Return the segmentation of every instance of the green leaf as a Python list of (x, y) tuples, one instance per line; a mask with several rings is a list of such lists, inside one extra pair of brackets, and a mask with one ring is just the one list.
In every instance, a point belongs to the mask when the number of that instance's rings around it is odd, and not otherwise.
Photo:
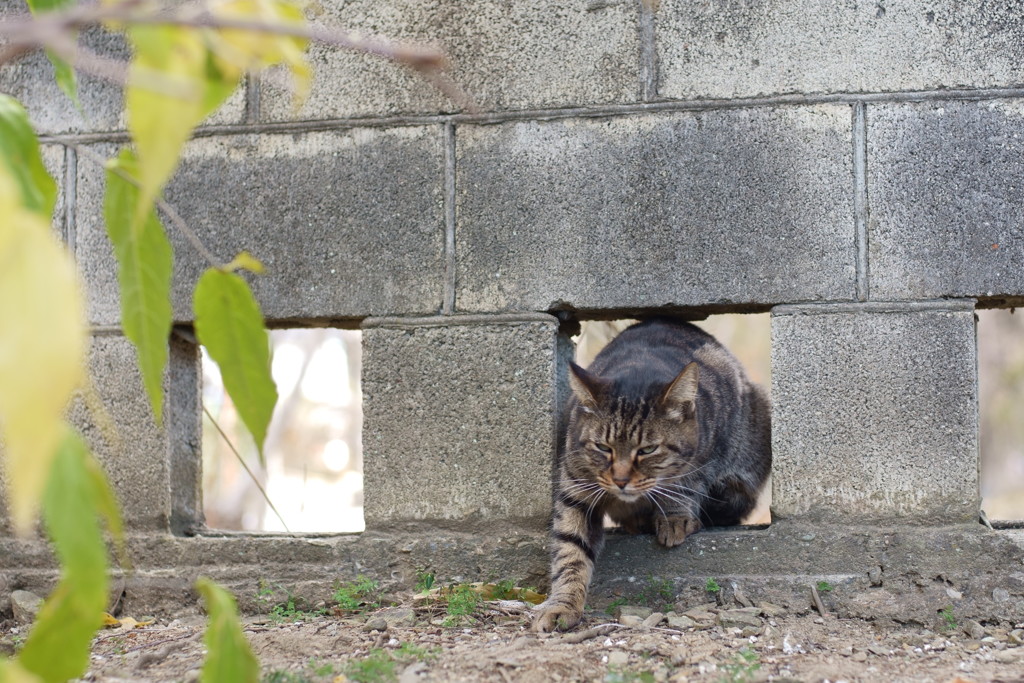
[(91, 639), (100, 626), (107, 599), (107, 572), (106, 549), (97, 513), (99, 500), (104, 495), (96, 489), (96, 477), (90, 471), (92, 458), (81, 438), (68, 428), (56, 456), (47, 485), (43, 507), (45, 523), (63, 569), (62, 579), (43, 605), (28, 639), (18, 657), (23, 667), (50, 683), (80, 677), (88, 667)]
[(198, 339), (219, 367), (227, 390), (247, 428), (253, 436), (262, 457), (263, 444), (277, 398), (277, 391), (271, 375), (269, 340), (259, 307), (246, 283), (240, 276), (211, 267), (202, 276), (196, 286), (194, 294), (195, 327)]
[[(72, 102), (80, 109), (80, 104), (77, 92), (77, 82), (75, 73), (71, 65), (51, 51), (47, 49), (46, 54), (53, 66), (55, 79), (59, 87)], [(60, 9), (75, 5), (75, 0), (26, 0), (29, 8), (33, 15)]]
[(168, 339), (172, 324), (172, 307), (170, 301), (172, 270), (172, 248), (154, 209), (150, 208), (139, 230), (132, 230), (132, 222), (139, 195), (137, 184), (137, 161), (130, 150), (124, 149), (117, 158), (108, 162), (107, 180), (104, 213), (108, 237), (113, 245), (118, 264), (122, 324), (125, 334), (135, 346), (144, 384), (157, 423), (162, 424), (163, 375), (168, 359)]
[(205, 643), (208, 653), (201, 674), (201, 681), (208, 683), (219, 683), (225, 681), (241, 683), (256, 683), (259, 679), (259, 665), (245, 637), (240, 624), (234, 598), (227, 592), (209, 579), (200, 578), (196, 585), (204, 599), (209, 621), (205, 636)]
[(0, 94), (0, 161), (14, 179), (20, 191), (21, 204), (26, 208), (51, 220), (57, 195), (56, 183), (46, 170), (41, 157), (37, 138), (29, 123), (27, 112), (17, 100), (5, 94)]
[(40, 679), (30, 672), (26, 670), (15, 660), (7, 660), (0, 658), (0, 683), (40, 683)]

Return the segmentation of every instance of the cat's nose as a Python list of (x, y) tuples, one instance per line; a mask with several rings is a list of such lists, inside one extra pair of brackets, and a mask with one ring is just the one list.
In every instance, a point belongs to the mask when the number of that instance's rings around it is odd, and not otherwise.
[(630, 483), (628, 478), (617, 478), (613, 477), (613, 481), (620, 489), (624, 490), (626, 486)]

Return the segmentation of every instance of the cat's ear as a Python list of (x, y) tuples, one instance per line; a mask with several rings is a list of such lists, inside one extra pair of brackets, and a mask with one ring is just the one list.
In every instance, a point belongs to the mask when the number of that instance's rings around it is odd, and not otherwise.
[(598, 398), (601, 394), (602, 384), (600, 378), (586, 371), (576, 364), (570, 361), (569, 365), (570, 369), (569, 378), (570, 386), (575, 396), (583, 408), (589, 412), (596, 410)]
[(690, 362), (663, 391), (659, 402), (669, 419), (682, 420), (693, 416), (698, 387), (699, 371), (697, 362)]

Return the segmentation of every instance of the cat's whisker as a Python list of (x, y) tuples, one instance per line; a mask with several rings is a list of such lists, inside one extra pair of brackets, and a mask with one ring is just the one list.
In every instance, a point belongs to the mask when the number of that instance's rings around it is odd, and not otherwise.
[(644, 497), (648, 498), (659, 510), (663, 516), (667, 518), (669, 516), (664, 509), (657, 500), (654, 495), (657, 491), (656, 489), (652, 489), (652, 490), (644, 492)]

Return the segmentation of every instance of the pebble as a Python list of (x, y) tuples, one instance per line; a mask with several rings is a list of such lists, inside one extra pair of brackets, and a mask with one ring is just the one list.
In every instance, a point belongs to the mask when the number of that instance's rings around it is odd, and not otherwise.
[(762, 623), (759, 617), (760, 608), (744, 608), (728, 610), (724, 610), (718, 614), (718, 623), (724, 628), (728, 628), (761, 627)]
[(768, 602), (762, 602), (758, 605), (764, 617), (773, 618), (784, 615), (787, 611), (784, 607)]
[(618, 623), (624, 626), (634, 627), (641, 626), (644, 622), (639, 616), (628, 614), (624, 614), (618, 618)]
[(853, 654), (853, 650), (852, 646), (846, 646), (838, 650), (838, 653), (842, 656), (847, 657), (851, 657)]
[(1024, 644), (1024, 629), (1017, 628), (1009, 632), (1007, 636), (1008, 641), (1012, 642), (1016, 644), (1020, 645)]
[(867, 647), (867, 649), (869, 652), (878, 656), (887, 656), (891, 653), (889, 649), (879, 644), (872, 644)]
[(629, 660), (629, 654), (626, 652), (617, 650), (609, 653), (608, 656), (608, 666), (623, 666), (627, 664)]
[(987, 635), (983, 626), (979, 622), (969, 619), (962, 624), (962, 629), (964, 633), (974, 640), (980, 640)]
[(1014, 648), (996, 652), (994, 655), (995, 660), (1000, 663), (1008, 664), (1020, 662), (1024, 662), (1024, 648)]
[(658, 612), (654, 612), (642, 621), (642, 626), (646, 628), (652, 628), (657, 627), (665, 618), (665, 614)]
[(21, 590), (16, 590), (11, 593), (11, 605), (14, 619), (21, 624), (29, 624), (33, 622), (43, 602), (42, 598), (32, 592)]
[(382, 610), (376, 613), (373, 617), (382, 619), (386, 622), (388, 626), (411, 626), (415, 624), (416, 618), (416, 614), (415, 610), (408, 608), (395, 607)]
[(995, 588), (992, 592), (992, 599), (996, 602), (1004, 602), (1010, 599), (1010, 594), (1006, 589), (1002, 588)]
[(638, 617), (641, 621), (650, 616), (653, 612), (652, 608), (647, 607), (627, 605), (620, 605), (615, 608), (615, 614), (616, 618), (621, 619), (621, 617), (626, 615)]
[(677, 615), (673, 614), (667, 617), (667, 621), (669, 628), (681, 630), (695, 627), (698, 623), (696, 621), (684, 615)]
[(854, 661), (860, 663), (867, 661), (867, 655), (864, 651), (860, 651), (853, 654), (851, 658)]
[(871, 586), (880, 586), (883, 584), (882, 573), (882, 567), (876, 566), (871, 568), (868, 572), (868, 576), (869, 580)]
[(388, 630), (388, 623), (384, 618), (378, 617), (370, 617), (363, 626), (361, 630), (369, 632), (378, 631), (383, 632)]
[(951, 587), (946, 589), (946, 593), (948, 597), (949, 597), (953, 600), (961, 600), (963, 597), (962, 593)]

